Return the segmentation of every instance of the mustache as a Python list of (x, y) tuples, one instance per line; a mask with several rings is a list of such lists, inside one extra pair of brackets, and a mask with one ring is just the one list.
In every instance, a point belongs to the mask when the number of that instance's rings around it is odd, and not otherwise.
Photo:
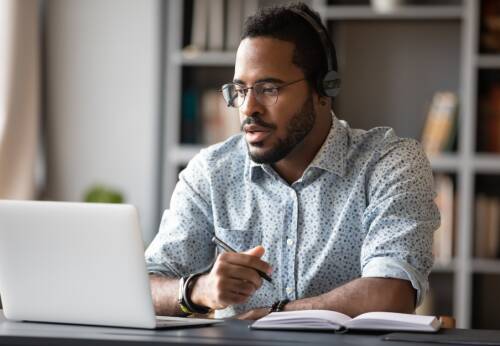
[(276, 129), (276, 125), (267, 123), (265, 122), (257, 116), (253, 115), (245, 118), (240, 127), (240, 131), (243, 131), (243, 127), (246, 125), (250, 125), (254, 124), (259, 126), (271, 129)]

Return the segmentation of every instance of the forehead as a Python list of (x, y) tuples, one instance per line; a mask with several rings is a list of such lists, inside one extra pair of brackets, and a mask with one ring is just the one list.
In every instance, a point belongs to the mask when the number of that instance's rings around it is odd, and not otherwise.
[(252, 84), (256, 81), (268, 78), (280, 79), (286, 81), (296, 78), (303, 77), (302, 70), (292, 62), (293, 55), (295, 47), (293, 43), (273, 38), (263, 37), (257, 37), (255, 38), (247, 38), (241, 41), (237, 52), (234, 79), (243, 81), (248, 84)]

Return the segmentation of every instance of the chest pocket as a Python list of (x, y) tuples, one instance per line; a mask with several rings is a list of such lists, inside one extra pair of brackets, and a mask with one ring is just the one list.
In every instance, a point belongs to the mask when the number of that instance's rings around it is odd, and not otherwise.
[(219, 239), (223, 241), (238, 252), (242, 252), (250, 249), (256, 246), (261, 245), (262, 241), (262, 232), (254, 229), (231, 229), (216, 227), (215, 229), (215, 233)]

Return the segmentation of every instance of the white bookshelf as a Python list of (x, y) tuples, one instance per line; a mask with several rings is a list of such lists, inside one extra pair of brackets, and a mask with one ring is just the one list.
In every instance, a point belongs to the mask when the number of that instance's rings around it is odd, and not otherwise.
[(432, 157), (430, 159), (431, 166), (435, 172), (455, 173), (459, 171), (461, 167), (464, 163), (460, 155), (444, 153), (438, 156)]
[(236, 56), (236, 52), (190, 52), (178, 51), (172, 54), (172, 63), (176, 64), (180, 66), (233, 66), (235, 61)]
[[(431, 158), (431, 166), (435, 172), (451, 174), (455, 176), (456, 190), (460, 197), (456, 220), (456, 255), (451, 264), (436, 264), (432, 272), (451, 277), (453, 308), (452, 314), (456, 318), (458, 327), (465, 328), (471, 327), (474, 274), (500, 274), (500, 260), (474, 259), (473, 254), (475, 179), (476, 174), (500, 174), (500, 155), (476, 153), (476, 131), (477, 75), (479, 69), (500, 69), (500, 56), (480, 55), (478, 49), (479, 2), (466, 0), (450, 5), (407, 6), (391, 14), (382, 14), (375, 12), (369, 5), (353, 6), (327, 6), (326, 0), (311, 0), (311, 4), (322, 16), (326, 23), (335, 25), (339, 23), (360, 23), (366, 27), (380, 23), (403, 28), (407, 25), (418, 34), (419, 22), (423, 27), (434, 26), (438, 29), (438, 34), (453, 35), (453, 39), (457, 41), (456, 47), (443, 42), (441, 49), (453, 50), (447, 53), (454, 59), (445, 59), (441, 61), (454, 60), (449, 64), (456, 64), (456, 80), (446, 80), (441, 84), (454, 86), (460, 97), (460, 106), (458, 140), (458, 148), (456, 153), (447, 153)], [(207, 52), (187, 53), (182, 51), (183, 5), (182, 0), (168, 0), (167, 5), (167, 21), (166, 38), (167, 42), (166, 81), (167, 95), (164, 107), (165, 119), (164, 123), (163, 196), (163, 209), (168, 207), (171, 194), (176, 182), (179, 167), (186, 165), (192, 157), (202, 149), (203, 145), (187, 145), (180, 142), (181, 101), (183, 68), (187, 66), (198, 67), (234, 67), (235, 52)], [(415, 119), (421, 113), (423, 118), (426, 111), (422, 108), (407, 116), (413, 130), (419, 124), (423, 124), (424, 119)], [(342, 55), (345, 42), (336, 42), (338, 55)], [(391, 126), (391, 120), (397, 120), (394, 115), (388, 122), (386, 118), (380, 120), (385, 125)], [(342, 56), (339, 60), (342, 75)], [(428, 81), (419, 82), (425, 86)], [(430, 100), (433, 91), (428, 94)], [(347, 85), (350, 80), (343, 80)]]
[(336, 5), (326, 6), (319, 0), (315, 5), (315, 9), (320, 12), (325, 20), (381, 20), (431, 20), (454, 19), (460, 19), (463, 15), (463, 10), (462, 6), (405, 6), (390, 13), (383, 13), (377, 12), (371, 7), (358, 5), (354, 6), (344, 5)]
[(478, 68), (489, 69), (487, 68), (494, 69), (499, 69), (500, 67), (500, 56), (496, 55), (479, 55), (477, 58), (477, 62)]

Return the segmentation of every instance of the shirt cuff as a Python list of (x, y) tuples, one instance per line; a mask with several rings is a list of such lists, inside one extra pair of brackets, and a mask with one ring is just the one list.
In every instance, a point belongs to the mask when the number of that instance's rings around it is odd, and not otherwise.
[(426, 277), (420, 273), (413, 267), (407, 263), (398, 259), (389, 257), (377, 257), (370, 260), (363, 268), (362, 273), (362, 277), (373, 277), (394, 278), (406, 280), (411, 282), (413, 288), (417, 290), (417, 295), (416, 308), (422, 303), (423, 299), (428, 291), (428, 281)]

